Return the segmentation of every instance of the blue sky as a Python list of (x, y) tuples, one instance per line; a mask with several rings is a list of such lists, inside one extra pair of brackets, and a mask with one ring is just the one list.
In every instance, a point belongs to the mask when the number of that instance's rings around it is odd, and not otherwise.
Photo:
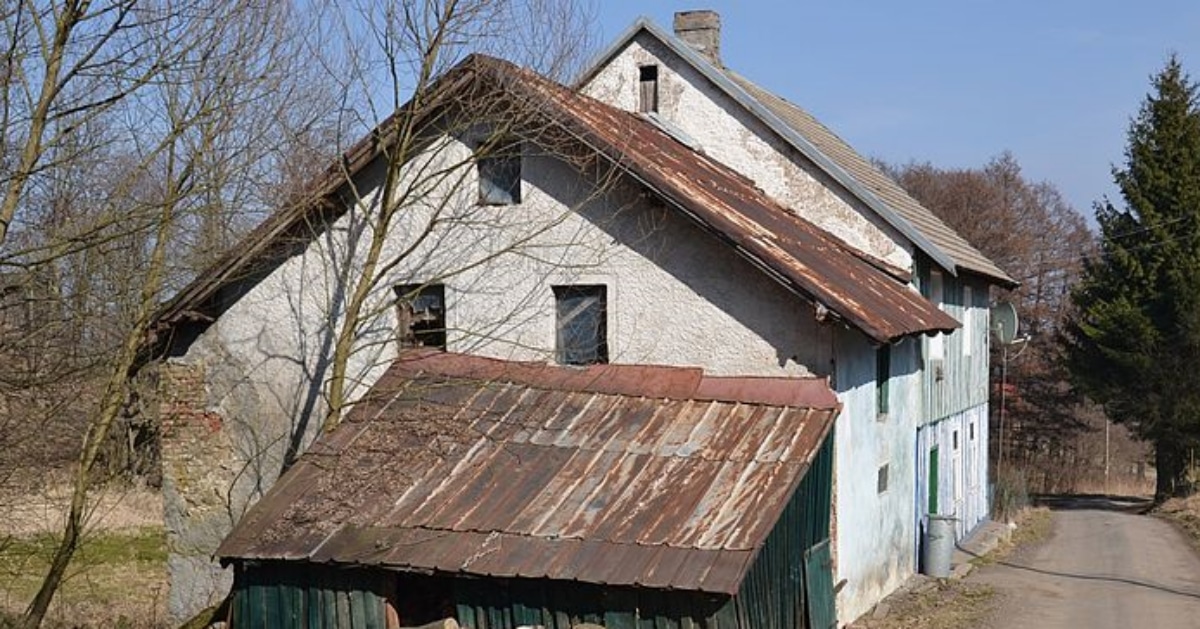
[(1200, 2), (1172, 0), (1138, 3), (1127, 0), (913, 0), (846, 0), (839, 2), (739, 2), (710, 0), (698, 3), (604, 0), (595, 8), (604, 46), (643, 14), (669, 30), (674, 10), (716, 9), (722, 16), (722, 56), (725, 64), (812, 112), (862, 153), (892, 162), (927, 161), (942, 167), (977, 167), (1004, 150), (1012, 151), (1029, 179), (1053, 182), (1075, 207), (1091, 220), (1093, 203), (1105, 195), (1120, 201), (1111, 181), (1111, 165), (1122, 163), (1127, 126), (1149, 88), (1149, 79), (1174, 51), (1195, 78), (1200, 77)]

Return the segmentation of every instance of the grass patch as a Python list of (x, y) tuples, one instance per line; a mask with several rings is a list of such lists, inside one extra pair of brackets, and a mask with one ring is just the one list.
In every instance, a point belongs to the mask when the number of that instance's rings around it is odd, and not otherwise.
[(971, 563), (977, 567), (994, 564), (1007, 558), (1018, 549), (1036, 545), (1046, 540), (1053, 531), (1053, 518), (1051, 510), (1045, 507), (1034, 507), (1024, 509), (1014, 517), (1016, 527), (1008, 539), (1000, 541), (996, 548), (986, 555), (972, 559)]
[[(66, 578), (51, 607), (46, 626), (95, 627), (153, 627), (161, 624), (166, 592), (166, 558), (165, 534), (162, 527), (141, 527), (136, 529), (96, 532), (85, 537), (68, 570)], [(36, 592), (47, 570), (56, 546), (56, 537), (47, 533), (24, 537), (12, 537), (0, 541), (0, 613), (20, 614)], [(0, 614), (0, 626), (4, 626), (5, 619)]]

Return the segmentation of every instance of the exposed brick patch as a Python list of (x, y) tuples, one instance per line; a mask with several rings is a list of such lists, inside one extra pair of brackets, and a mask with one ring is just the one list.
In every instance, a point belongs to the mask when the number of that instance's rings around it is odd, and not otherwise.
[(168, 362), (162, 365), (159, 384), (160, 391), (161, 445), (164, 482), (164, 504), (171, 585), (168, 607), (171, 618), (179, 621), (223, 597), (229, 586), (229, 575), (213, 562), (212, 556), (221, 540), (232, 526), (230, 510), (231, 492), (241, 465), (222, 414), (209, 408), (205, 365), (201, 364)]

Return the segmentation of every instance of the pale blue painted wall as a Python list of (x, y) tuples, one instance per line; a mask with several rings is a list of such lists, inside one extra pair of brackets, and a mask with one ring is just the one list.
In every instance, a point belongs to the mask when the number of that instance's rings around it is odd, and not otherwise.
[[(854, 619), (905, 581), (916, 569), (913, 541), (916, 534), (915, 490), (915, 436), (921, 412), (920, 340), (909, 339), (892, 346), (888, 412), (884, 417), (877, 414), (876, 349), (861, 335), (847, 330), (838, 334), (835, 342), (836, 362), (834, 385), (844, 406), (837, 423), (835, 479), (837, 578), (847, 583), (838, 595), (839, 618)], [(888, 465), (888, 483), (885, 491), (878, 491), (879, 468)]]

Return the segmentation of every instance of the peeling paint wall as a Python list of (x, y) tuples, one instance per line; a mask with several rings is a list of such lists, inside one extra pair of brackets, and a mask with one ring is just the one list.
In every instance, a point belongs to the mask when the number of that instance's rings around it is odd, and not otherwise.
[[(911, 338), (891, 346), (888, 413), (877, 414), (876, 351), (860, 336), (846, 331), (837, 335), (835, 388), (844, 407), (838, 418), (835, 461), (837, 530), (835, 542), (837, 554), (837, 580), (847, 581), (837, 598), (839, 620), (847, 622), (853, 621), (902, 584), (916, 570), (914, 546), (915, 446), (915, 436), (921, 403), (920, 342)], [(887, 489), (879, 489), (879, 467), (888, 465)]]
[[(441, 200), (449, 209), (436, 231), (399, 262), (375, 291), (350, 369), (351, 397), (366, 391), (396, 354), (393, 285), (439, 280), (445, 284), (449, 350), (502, 358), (545, 361), (553, 356), (556, 329), (552, 285), (605, 284), (608, 289), (608, 337), (611, 362), (700, 366), (717, 375), (829, 374), (833, 349), (833, 331), (815, 321), (812, 307), (739, 258), (732, 250), (627, 182), (617, 182), (596, 196), (594, 183), (582, 180), (569, 165), (529, 148), (524, 161), (523, 204), (508, 206), (477, 206), (474, 170), (464, 173), (465, 184), (447, 196), (430, 195), (412, 206), (388, 235), (385, 258), (414, 244)], [(233, 305), (167, 366), (188, 378), (165, 381), (165, 395), (186, 395), (187, 404), (175, 404), (172, 425), (192, 428), (169, 431), (163, 439), (171, 578), (170, 607), (172, 619), (184, 619), (227, 590), (230, 578), (210, 558), (233, 523), (276, 480), (286, 462), (313, 439), (325, 414), (324, 387), (347, 288), (340, 270), (360, 265), (365, 244), (350, 212), (297, 256), (287, 260)], [(436, 158), (448, 162), (468, 157), (468, 146), (448, 138)], [(364, 173), (359, 189), (376, 190), (382, 177), (378, 169)]]
[(860, 250), (903, 269), (912, 269), (912, 244), (824, 173), (680, 58), (652, 37), (642, 32), (583, 87), (583, 92), (622, 109), (638, 111), (639, 66), (658, 65), (660, 115), (685, 132), (700, 145), (702, 151), (751, 179), (768, 194), (792, 210)]

